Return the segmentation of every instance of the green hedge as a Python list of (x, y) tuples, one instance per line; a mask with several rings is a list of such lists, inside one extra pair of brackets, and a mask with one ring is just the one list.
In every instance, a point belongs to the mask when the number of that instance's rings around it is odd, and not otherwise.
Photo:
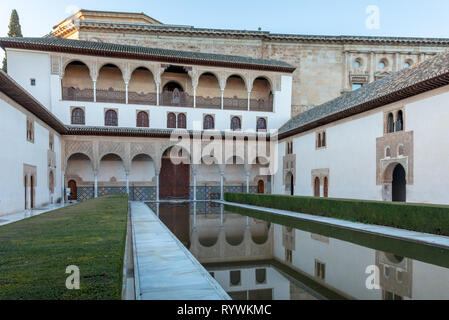
[(275, 195), (245, 194), (247, 193), (225, 193), (225, 201), (285, 210), (345, 220), (392, 227), (429, 233), (449, 236), (449, 206), (421, 204), (384, 202), (348, 199), (338, 199)]

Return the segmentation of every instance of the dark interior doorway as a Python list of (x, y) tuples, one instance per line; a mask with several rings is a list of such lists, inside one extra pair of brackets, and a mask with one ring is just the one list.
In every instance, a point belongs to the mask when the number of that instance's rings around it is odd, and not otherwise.
[(392, 191), (392, 201), (395, 202), (406, 202), (406, 174), (404, 169), (402, 165), (398, 164), (395, 168), (393, 172)]

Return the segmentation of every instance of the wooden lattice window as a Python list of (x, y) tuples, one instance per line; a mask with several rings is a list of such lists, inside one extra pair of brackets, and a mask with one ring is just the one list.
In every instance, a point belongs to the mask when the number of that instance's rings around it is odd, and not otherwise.
[(241, 130), (241, 121), (239, 117), (235, 116), (233, 118), (232, 116), (231, 123), (231, 130)]
[(105, 125), (108, 126), (118, 126), (118, 119), (117, 112), (114, 110), (108, 110), (105, 114)]
[(213, 116), (209, 115), (205, 115), (204, 117), (203, 124), (203, 129), (206, 130), (214, 129), (214, 120)]
[(137, 122), (136, 126), (139, 127), (149, 127), (149, 118), (148, 113), (144, 111), (139, 111), (137, 115)]
[(267, 129), (267, 125), (266, 120), (265, 118), (259, 118), (257, 121), (257, 131), (262, 131)]
[(176, 128), (176, 115), (173, 113), (168, 113), (167, 118), (167, 128)]
[(77, 125), (84, 125), (85, 123), (85, 114), (83, 109), (81, 108), (74, 108), (72, 111), (71, 123)]
[(184, 113), (180, 113), (179, 115), (178, 113), (177, 122), (177, 127), (180, 128), (185, 129), (187, 128), (186, 121), (186, 115)]

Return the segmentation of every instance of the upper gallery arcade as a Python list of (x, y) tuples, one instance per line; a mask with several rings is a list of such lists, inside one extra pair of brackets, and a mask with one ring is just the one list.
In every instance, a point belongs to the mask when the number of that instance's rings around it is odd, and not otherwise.
[[(79, 125), (173, 128), (172, 116), (183, 114), (185, 126), (197, 120), (204, 124), (202, 129), (242, 129), (242, 127), (265, 130), (278, 127), (289, 118), (291, 87), (291, 74), (295, 68), (284, 62), (266, 59), (253, 59), (243, 57), (146, 48), (142, 47), (53, 38), (26, 38), (18, 39), (2, 38), (0, 44), (7, 52), (11, 75), (19, 79), (19, 83), (27, 89), (65, 123)], [(276, 123), (271, 123), (270, 119), (274, 113), (285, 114), (282, 120), (276, 117)], [(131, 108), (135, 110), (140, 119), (128, 120)], [(209, 126), (203, 118), (209, 114), (213, 119), (214, 124)], [(19, 69), (25, 64), (29, 64), (28, 75)], [(50, 94), (46, 88), (47, 83), (51, 89)], [(111, 115), (110, 109), (116, 114)]]

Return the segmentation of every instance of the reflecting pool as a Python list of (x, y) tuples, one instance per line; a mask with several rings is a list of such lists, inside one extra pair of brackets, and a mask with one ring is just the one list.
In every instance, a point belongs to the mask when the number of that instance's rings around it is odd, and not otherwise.
[(254, 212), (212, 202), (187, 202), (183, 203), (148, 203), (149, 207), (155, 212), (164, 223), (203, 265), (232, 298), (238, 300), (296, 300), (341, 299), (397, 300), (408, 299), (449, 299), (449, 250), (336, 227), (325, 226), (319, 223), (284, 219), (275, 223), (269, 218)]

